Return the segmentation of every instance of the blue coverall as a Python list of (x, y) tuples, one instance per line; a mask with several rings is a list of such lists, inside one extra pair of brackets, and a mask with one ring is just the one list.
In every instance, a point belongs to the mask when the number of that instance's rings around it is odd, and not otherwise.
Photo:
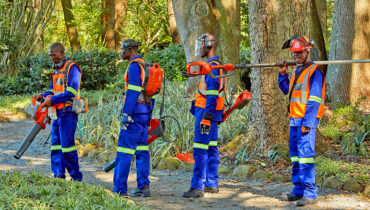
[[(152, 105), (137, 102), (142, 89), (141, 69), (139, 64), (136, 62), (132, 62), (128, 69), (128, 81), (126, 94), (122, 113), (127, 114), (133, 118), (134, 122), (129, 124), (126, 130), (121, 129), (117, 147), (117, 155), (115, 163), (114, 178), (114, 192), (125, 194), (127, 193), (127, 181), (130, 169), (131, 160), (133, 155), (136, 155), (137, 189), (141, 189), (150, 184), (149, 178), (150, 162), (149, 147), (147, 143), (147, 139), (148, 125), (151, 117)], [(143, 57), (138, 55), (133, 58), (130, 61)]]
[[(315, 135), (316, 129), (319, 123), (317, 116), (320, 105), (320, 103), (311, 99), (311, 96), (315, 96), (322, 99), (322, 92), (324, 76), (318, 67), (310, 78), (310, 98), (308, 101), (304, 118), (291, 118), (289, 123), (290, 127), (289, 149), (291, 160), (293, 165), (292, 174), (292, 180), (294, 187), (292, 194), (301, 197), (306, 197), (316, 199), (317, 197), (317, 188), (315, 185), (315, 165), (313, 161), (313, 157), (315, 154)], [(279, 87), (285, 95), (289, 92), (289, 79), (286, 73), (283, 77), (280, 73), (278, 77)], [(302, 125), (310, 128), (310, 132), (303, 134), (301, 131)], [(303, 71), (303, 67), (297, 67), (294, 74), (297, 75), (299, 71)]]
[[(195, 129), (194, 146), (193, 154), (195, 162), (193, 172), (193, 176), (191, 182), (191, 188), (202, 190), (206, 187), (218, 187), (218, 175), (219, 155), (217, 147), (218, 133), (218, 123), (222, 121), (223, 115), (223, 110), (216, 110), (216, 108), (218, 95), (207, 94), (206, 101), (206, 105), (204, 109), (199, 107), (195, 107), (195, 110), (191, 113), (196, 117), (195, 124)], [(213, 117), (211, 121), (211, 126), (209, 134), (200, 134), (200, 122), (202, 121), (203, 113), (213, 114)], [(218, 92), (220, 84), (219, 83), (219, 79), (214, 79), (206, 75), (205, 78), (207, 89), (207, 91), (214, 90)], [(215, 59), (219, 59), (218, 55), (208, 59), (207, 63)], [(219, 75), (219, 69), (215, 69), (211, 72), (216, 75)], [(211, 65), (217, 65), (212, 63)]]
[[(72, 111), (72, 107), (70, 106), (64, 109), (58, 109), (57, 112), (58, 119), (53, 121), (52, 125), (51, 134), (51, 169), (54, 174), (54, 177), (65, 178), (65, 167), (68, 171), (73, 180), (77, 181), (81, 181), (83, 176), (79, 169), (78, 158), (74, 137), (78, 120), (78, 115)], [(57, 104), (62, 103), (76, 96), (78, 92), (80, 84), (81, 71), (77, 65), (73, 65), (70, 70), (68, 77), (68, 81), (67, 88), (64, 93), (50, 97), (53, 105)], [(50, 86), (49, 90), (42, 94), (43, 97), (53, 94), (53, 78), (51, 78)], [(58, 71), (59, 69), (55, 70)]]

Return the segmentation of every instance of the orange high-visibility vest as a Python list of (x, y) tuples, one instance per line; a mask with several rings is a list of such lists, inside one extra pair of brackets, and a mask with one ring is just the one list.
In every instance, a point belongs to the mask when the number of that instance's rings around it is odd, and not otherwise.
[[(71, 92), (76, 92), (76, 90), (68, 90), (69, 88), (68, 86), (67, 88), (69, 74), (70, 70), (73, 65), (77, 65), (77, 66), (80, 70), (81, 74), (80, 81), (81, 84), (82, 72), (79, 66), (75, 63), (70, 60), (66, 61), (63, 67), (56, 73), (55, 74), (56, 70), (54, 68), (52, 76), (53, 82), (53, 91), (54, 95), (58, 95), (65, 92), (66, 90)], [(56, 104), (56, 109), (61, 109), (65, 107), (72, 106), (72, 102), (67, 102)], [(77, 95), (76, 93), (74, 98), (79, 98), (80, 92), (80, 88), (78, 88)]]
[(125, 90), (126, 92), (128, 88), (129, 89), (141, 92), (140, 94), (137, 102), (141, 103), (145, 103), (145, 96), (142, 91), (144, 87), (144, 83), (145, 73), (144, 68), (143, 66), (139, 64), (141, 71), (140, 77), (142, 81), (142, 85), (143, 86), (139, 87), (133, 85), (129, 85), (128, 82), (128, 74), (129, 66), (134, 62), (140, 62), (145, 64), (145, 62), (144, 60), (140, 58), (135, 58), (137, 59), (132, 60), (129, 64), (125, 72), (124, 79), (125, 77)]
[[(196, 97), (195, 105), (196, 107), (205, 108), (206, 106), (206, 96), (212, 94), (212, 89), (211, 91), (207, 91), (207, 87), (205, 79), (205, 75), (202, 75), (201, 82), (200, 80), (199, 86), (196, 92), (195, 99)], [(217, 110), (223, 110), (224, 108), (224, 102), (226, 90), (226, 78), (219, 78), (219, 87), (217, 93), (218, 97), (216, 101), (217, 102), (216, 109)], [(225, 73), (223, 69), (219, 69), (219, 75), (221, 76)], [(220, 65), (220, 63), (216, 61), (212, 61), (208, 64), (213, 64)]]
[[(293, 91), (291, 92), (291, 98), (289, 106), (290, 110), (289, 117), (296, 118), (304, 118), (307, 104), (310, 98), (310, 79), (312, 75), (315, 71), (319, 65), (313, 64), (308, 67), (309, 68), (304, 69), (298, 78), (293, 90), (292, 89), (293, 83), (295, 79), (295, 71), (290, 79), (289, 92)], [(322, 118), (324, 111), (325, 88), (325, 79), (324, 77), (322, 92), (322, 96), (321, 100), (317, 97), (313, 96), (311, 97), (315, 97), (315, 101), (321, 101), (320, 106), (316, 118)]]

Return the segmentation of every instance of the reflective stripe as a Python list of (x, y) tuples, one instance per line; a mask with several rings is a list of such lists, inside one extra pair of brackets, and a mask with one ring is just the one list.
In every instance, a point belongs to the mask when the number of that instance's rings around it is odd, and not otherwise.
[(50, 89), (47, 91), (54, 92), (53, 89)]
[(135, 152), (135, 150), (128, 148), (121, 147), (117, 147), (117, 152), (125, 153), (130, 154), (132, 154), (132, 156)]
[(51, 150), (62, 150), (62, 149), (61, 145), (51, 145)]
[(136, 151), (140, 150), (141, 151), (149, 151), (149, 146), (147, 145), (140, 145), (142, 146), (138, 145), (136, 149)]
[(142, 89), (143, 88), (138, 86), (132, 85), (129, 84), (127, 88), (127, 89), (135, 91), (141, 92)]
[(71, 146), (73, 147), (63, 148), (62, 147), (62, 152), (71, 152), (76, 150), (76, 146)]
[(300, 83), (296, 83), (295, 87), (294, 85), (294, 90), (301, 90), (302, 86), (302, 84)]
[(204, 144), (197, 143), (193, 143), (193, 147), (195, 148), (208, 150), (209, 146)]
[(209, 146), (217, 146), (217, 141), (210, 141), (209, 144)]
[(63, 80), (59, 78), (60, 79), (56, 79), (56, 85), (63, 85)]
[(309, 101), (313, 101), (317, 102), (321, 104), (322, 100), (322, 99), (316, 96), (310, 96)]
[(156, 98), (155, 94), (153, 97), (152, 95), (152, 99), (155, 99)]
[(292, 156), (291, 158), (291, 162), (295, 162), (299, 161), (298, 156)]
[(207, 90), (206, 93), (206, 95), (219, 95), (218, 91), (216, 90)]
[(70, 87), (67, 87), (66, 90), (71, 92), (72, 93), (76, 96), (78, 94), (78, 90), (77, 92), (74, 88)]
[(312, 158), (299, 158), (299, 162), (300, 164), (307, 163), (314, 163), (314, 159)]

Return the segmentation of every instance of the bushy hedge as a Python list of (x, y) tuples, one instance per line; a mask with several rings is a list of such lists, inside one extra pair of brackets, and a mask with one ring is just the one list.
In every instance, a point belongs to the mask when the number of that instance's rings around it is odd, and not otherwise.
[[(16, 76), (6, 76), (3, 71), (0, 77), (0, 95), (9, 95), (39, 92), (48, 89), (50, 80), (50, 74), (52, 73), (51, 62), (47, 53), (41, 53), (35, 56), (23, 57), (17, 62), (18, 72)], [(96, 49), (89, 51), (79, 51), (74, 53), (69, 56), (67, 55), (70, 59), (79, 64), (82, 70), (82, 81), (81, 88), (90, 90), (93, 89), (102, 89), (107, 85), (115, 83), (118, 77), (117, 75), (119, 66), (115, 64), (119, 58), (118, 53), (103, 49)]]
[(144, 57), (147, 62), (154, 63), (159, 63), (164, 70), (165, 70), (165, 74), (166, 78), (167, 79), (171, 81), (182, 81), (186, 79), (186, 78), (181, 75), (180, 72), (182, 71), (186, 71), (186, 59), (184, 51), (183, 46), (178, 44), (170, 44), (167, 48), (161, 49), (155, 48), (157, 49), (153, 49), (148, 53), (144, 56)]
[[(82, 81), (81, 88), (87, 90), (98, 90), (113, 86), (123, 87), (123, 76), (127, 66), (128, 62), (120, 62), (119, 53), (105, 49), (93, 49), (89, 51), (84, 50), (71, 53), (66, 53), (69, 58), (80, 65), (82, 72)], [(50, 59), (47, 53), (41, 53), (35, 56), (23, 57), (17, 62), (18, 72), (16, 76), (7, 76), (6, 69), (0, 69), (0, 95), (9, 95), (41, 92), (49, 88), (50, 76), (52, 72)], [(170, 44), (167, 48), (161, 49), (154, 49), (147, 53), (144, 57), (147, 62), (154, 63), (159, 63), (166, 72), (166, 79), (173, 81), (181, 81), (185, 79), (179, 72), (185, 70), (186, 62), (184, 51), (182, 45)]]

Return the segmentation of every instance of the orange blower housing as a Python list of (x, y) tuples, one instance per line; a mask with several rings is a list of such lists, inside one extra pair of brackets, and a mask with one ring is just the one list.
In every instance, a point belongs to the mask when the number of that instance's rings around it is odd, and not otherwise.
[(160, 67), (158, 63), (154, 63), (153, 65), (149, 64), (145, 64), (145, 69), (144, 67), (145, 73), (145, 74), (143, 90), (144, 95), (149, 96), (153, 96), (159, 93), (160, 93), (162, 87), (163, 75), (163, 71)]

